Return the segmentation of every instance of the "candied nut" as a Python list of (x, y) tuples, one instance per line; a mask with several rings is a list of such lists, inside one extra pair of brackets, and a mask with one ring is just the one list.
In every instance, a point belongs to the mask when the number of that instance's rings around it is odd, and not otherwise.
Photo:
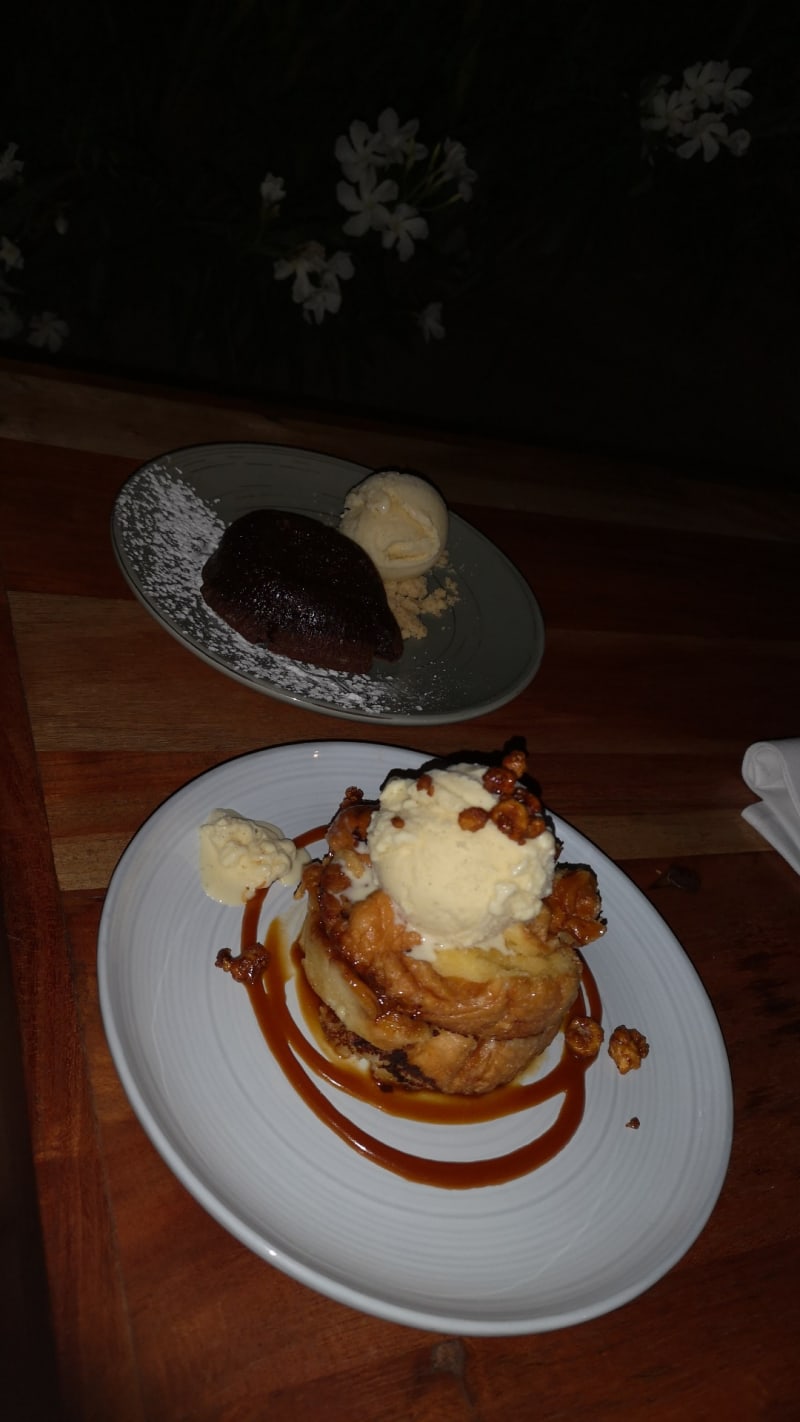
[(346, 808), (362, 801), (364, 797), (363, 791), (359, 787), (351, 786), (346, 789), (340, 808)]
[(405, 821), (402, 816), (396, 815), (391, 818), (392, 827), (396, 829), (402, 829), (405, 825)]
[(521, 785), (517, 785), (514, 791), (514, 798), (520, 800), (528, 809), (531, 814), (542, 814), (542, 802), (538, 797)]
[(416, 783), (417, 790), (421, 792), (425, 791), (429, 796), (433, 796), (434, 792), (434, 783), (430, 774), (426, 772), (419, 777)]
[(547, 826), (540, 804), (533, 796), (528, 796), (523, 802), (528, 808), (528, 821), (527, 838), (535, 838), (545, 831)]
[(482, 777), (482, 783), (489, 792), (499, 797), (509, 797), (514, 793), (517, 777), (512, 770), (504, 766), (493, 766), (487, 769)]
[(571, 1019), (565, 1029), (565, 1040), (568, 1050), (576, 1057), (583, 1059), (591, 1059), (597, 1057), (604, 1038), (604, 1031), (600, 1023), (589, 1017), (578, 1016)]
[(642, 1060), (649, 1054), (649, 1045), (645, 1037), (637, 1030), (622, 1025), (614, 1029), (610, 1039), (608, 1051), (621, 1074), (625, 1074), (640, 1067)]
[(541, 834), (546, 828), (541, 800), (518, 781), (526, 773), (527, 757), (523, 750), (509, 752), (503, 759), (502, 764), (489, 767), (482, 776), (483, 787), (497, 798), (498, 803), (490, 813), (490, 817), (500, 831), (516, 842), (521, 844)]
[(511, 796), (514, 792), (518, 781), (527, 773), (527, 754), (523, 749), (510, 752), (503, 757), (501, 764), (489, 767), (485, 772), (482, 779), (484, 785), (491, 793), (504, 797)]
[(254, 987), (268, 967), (270, 954), (264, 945), (257, 942), (243, 948), (239, 956), (235, 957), (228, 948), (221, 949), (216, 956), (215, 965), (231, 975), (235, 981)]
[(336, 853), (345, 847), (354, 848), (366, 842), (367, 833), (374, 807), (374, 802), (364, 800), (362, 791), (352, 787), (347, 792), (345, 798), (325, 831), (330, 850)]
[(496, 825), (499, 830), (509, 838), (521, 844), (528, 838), (529, 818), (528, 810), (519, 800), (512, 798), (502, 798), (492, 809), (489, 817)]
[(537, 838), (546, 827), (544, 818), (540, 811), (539, 801), (518, 788), (512, 797), (501, 799), (492, 811), (490, 816), (501, 831), (518, 843), (524, 843), (527, 839)]
[(508, 753), (503, 759), (502, 765), (512, 771), (517, 779), (521, 778), (527, 771), (527, 753), (522, 749), (518, 749)]
[(554, 936), (565, 930), (577, 944), (584, 945), (605, 934), (605, 923), (600, 917), (601, 903), (595, 873), (585, 866), (577, 866), (556, 871), (552, 890), (545, 902), (550, 916), (549, 933)]
[(463, 831), (475, 832), (484, 827), (489, 818), (489, 813), (480, 807), (474, 806), (460, 810), (458, 817), (458, 825)]
[(626, 1127), (634, 1130), (638, 1130), (640, 1126), (640, 1121), (638, 1117), (634, 1116), (630, 1120), (626, 1122)]

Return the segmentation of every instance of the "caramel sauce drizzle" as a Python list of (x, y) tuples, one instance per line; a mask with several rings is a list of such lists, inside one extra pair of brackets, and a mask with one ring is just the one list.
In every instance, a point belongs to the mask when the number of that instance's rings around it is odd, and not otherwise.
[[(407, 1179), (440, 1188), (463, 1189), (503, 1184), (539, 1168), (565, 1148), (577, 1131), (585, 1109), (585, 1074), (592, 1062), (573, 1057), (564, 1046), (560, 1062), (544, 1077), (528, 1082), (516, 1082), (478, 1097), (451, 1097), (441, 1093), (382, 1087), (356, 1063), (332, 1061), (323, 1048), (324, 1039), (319, 1024), (319, 1000), (302, 972), (302, 951), (297, 943), (288, 949), (280, 920), (272, 920), (265, 940), (270, 959), (261, 981), (247, 988), (256, 1017), (274, 1058), (300, 1098), (324, 1124), (364, 1158)], [(557, 1118), (548, 1129), (528, 1143), (500, 1157), (456, 1162), (422, 1158), (387, 1145), (353, 1123), (327, 1099), (313, 1078), (324, 1081), (388, 1114), (430, 1124), (452, 1125), (481, 1123), (532, 1108), (563, 1095)], [(602, 1008), (595, 980), (584, 963), (581, 989), (569, 1016), (591, 1016), (601, 1021)], [(241, 951), (258, 941), (259, 918), (266, 891), (262, 890), (245, 904), (241, 934)], [(287, 984), (293, 979), (302, 1015), (319, 1046), (310, 1042), (293, 1017), (287, 1002)], [(324, 829), (315, 829), (297, 839), (298, 848), (324, 837)]]

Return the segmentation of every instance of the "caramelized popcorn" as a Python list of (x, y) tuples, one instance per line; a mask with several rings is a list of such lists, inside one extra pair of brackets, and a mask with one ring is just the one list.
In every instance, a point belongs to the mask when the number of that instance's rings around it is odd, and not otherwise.
[(639, 1069), (642, 1061), (649, 1053), (649, 1045), (643, 1034), (622, 1024), (614, 1030), (610, 1039), (608, 1051), (621, 1074), (626, 1074), (630, 1071)]

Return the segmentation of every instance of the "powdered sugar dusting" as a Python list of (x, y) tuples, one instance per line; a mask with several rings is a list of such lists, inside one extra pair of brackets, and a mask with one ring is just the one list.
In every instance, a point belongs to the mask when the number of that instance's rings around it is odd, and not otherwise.
[[(125, 576), (156, 617), (223, 669), (281, 699), (310, 704), (316, 709), (361, 719), (388, 717), (413, 719), (426, 710), (426, 698), (408, 677), (379, 670), (361, 676), (320, 668), (285, 658), (246, 641), (208, 607), (201, 595), (201, 568), (216, 547), (226, 525), (216, 509), (183, 480), (173, 464), (153, 462), (130, 478), (117, 498), (113, 527), (115, 549)], [(435, 692), (435, 675), (432, 667), (424, 691)]]

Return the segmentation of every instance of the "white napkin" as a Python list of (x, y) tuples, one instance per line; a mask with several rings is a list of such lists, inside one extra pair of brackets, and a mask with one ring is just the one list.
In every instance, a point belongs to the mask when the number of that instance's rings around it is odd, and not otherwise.
[(743, 817), (800, 873), (800, 738), (768, 742), (756, 742), (745, 751), (742, 767), (742, 776), (749, 788), (762, 797), (758, 803), (747, 806), (742, 812)]

